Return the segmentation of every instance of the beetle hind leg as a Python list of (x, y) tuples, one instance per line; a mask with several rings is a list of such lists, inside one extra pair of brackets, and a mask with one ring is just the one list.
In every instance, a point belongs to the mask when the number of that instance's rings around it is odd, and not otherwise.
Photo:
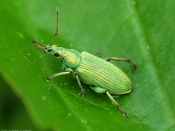
[(114, 100), (114, 99), (109, 92), (106, 91), (106, 93), (109, 98), (113, 103), (115, 105), (116, 105), (117, 108), (122, 112), (123, 116), (128, 117), (128, 115), (124, 109), (117, 103), (118, 102)]
[(123, 116), (128, 117), (128, 115), (124, 109), (117, 103), (118, 102), (114, 100), (114, 99), (108, 91), (105, 91), (107, 90), (100, 87), (94, 87), (90, 86), (91, 89), (97, 93), (103, 94), (101, 93), (106, 93), (109, 98), (113, 103), (115, 105), (116, 105), (117, 108), (122, 112)]
[(123, 61), (128, 63), (132, 65), (134, 70), (134, 71), (138, 69), (137, 68), (136, 64), (129, 59), (118, 58), (114, 57), (110, 57), (105, 59), (107, 61), (113, 60), (116, 61)]

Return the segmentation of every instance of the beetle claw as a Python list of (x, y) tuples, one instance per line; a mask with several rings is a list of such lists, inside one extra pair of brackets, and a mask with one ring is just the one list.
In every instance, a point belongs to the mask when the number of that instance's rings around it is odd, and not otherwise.
[(128, 114), (124, 111), (122, 112), (124, 117), (128, 117)]
[(79, 97), (83, 97), (84, 96), (84, 92), (86, 91), (82, 90), (81, 91), (78, 95)]
[(48, 83), (49, 82), (54, 78), (50, 77), (45, 77), (45, 79)]
[(126, 111), (119, 105), (117, 105), (117, 107), (122, 113), (124, 117), (128, 117), (128, 115)]
[(84, 95), (81, 91), (79, 94), (78, 92), (78, 97), (83, 97)]

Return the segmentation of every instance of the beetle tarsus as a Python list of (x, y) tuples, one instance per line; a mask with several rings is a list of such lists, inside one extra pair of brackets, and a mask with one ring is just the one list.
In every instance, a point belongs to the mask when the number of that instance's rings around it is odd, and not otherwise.
[(83, 97), (84, 95), (85, 90), (83, 88), (80, 93), (78, 95), (79, 97)]
[(119, 105), (117, 105), (117, 108), (122, 112), (123, 116), (128, 117), (128, 115), (124, 109)]
[(45, 77), (45, 79), (48, 83), (49, 82), (54, 78), (50, 77)]
[(123, 115), (124, 117), (128, 117), (128, 115), (124, 110)]
[(128, 59), (125, 61), (131, 64), (132, 64), (133, 68), (133, 72), (137, 70), (137, 68), (136, 64), (129, 59)]

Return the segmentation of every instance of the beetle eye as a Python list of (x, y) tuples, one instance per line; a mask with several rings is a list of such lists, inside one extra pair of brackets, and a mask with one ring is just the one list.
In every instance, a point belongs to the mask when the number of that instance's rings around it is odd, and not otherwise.
[(59, 55), (59, 53), (57, 52), (53, 54), (55, 55), (54, 56), (58, 57)]
[(47, 52), (51, 52), (51, 49), (48, 49)]

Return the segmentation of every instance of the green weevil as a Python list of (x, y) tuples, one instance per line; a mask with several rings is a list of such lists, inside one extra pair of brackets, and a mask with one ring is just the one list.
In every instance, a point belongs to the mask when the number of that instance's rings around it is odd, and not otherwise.
[(113, 64), (108, 61), (112, 60), (119, 61), (124, 61), (130, 63), (136, 71), (136, 67), (135, 63), (128, 59), (119, 58), (111, 57), (104, 59), (102, 59), (96, 56), (86, 52), (81, 52), (81, 53), (73, 49), (66, 49), (52, 44), (54, 41), (58, 33), (58, 17), (59, 11), (57, 7), (56, 12), (56, 31), (54, 35), (50, 44), (51, 45), (43, 45), (36, 41), (32, 41), (35, 45), (44, 50), (45, 53), (51, 54), (58, 58), (62, 62), (62, 66), (63, 72), (54, 74), (49, 77), (44, 78), (48, 81), (49, 81), (58, 76), (63, 75), (70, 74), (72, 73), (76, 79), (80, 88), (80, 92), (78, 95), (82, 97), (85, 91), (82, 86), (81, 83), (82, 82), (88, 85), (91, 89), (97, 93), (106, 93), (106, 94), (109, 98), (123, 114), (123, 116), (128, 116), (125, 110), (116, 102), (112, 96), (113, 95), (120, 95), (130, 93), (132, 89), (132, 86), (130, 81), (126, 74), (123, 71)]

